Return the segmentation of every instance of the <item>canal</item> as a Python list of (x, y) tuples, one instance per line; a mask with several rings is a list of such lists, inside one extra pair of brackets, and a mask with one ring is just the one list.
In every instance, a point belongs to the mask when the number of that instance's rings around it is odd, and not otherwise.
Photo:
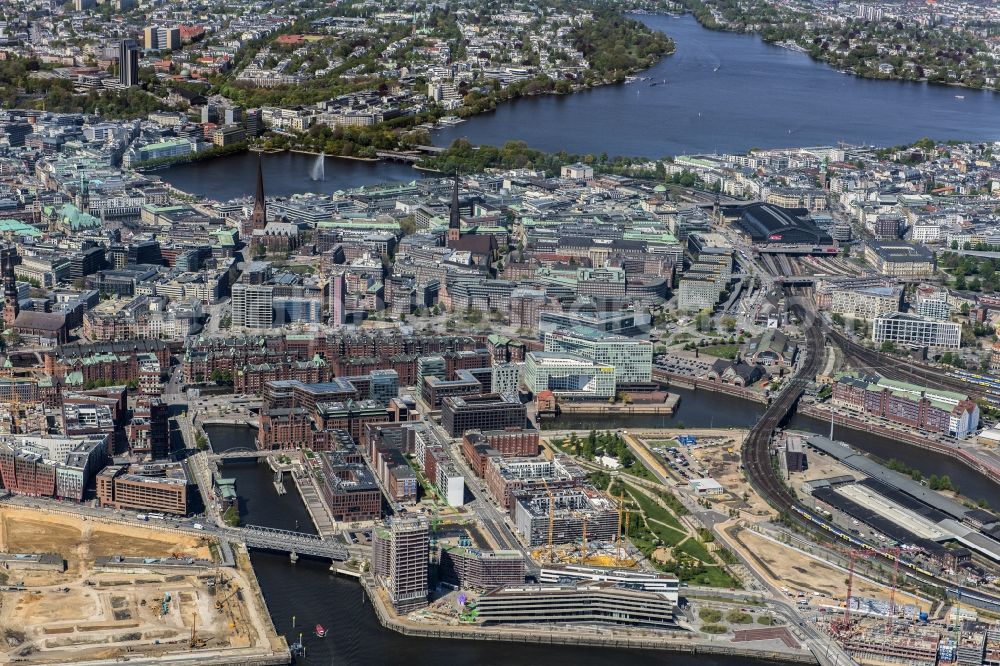
[[(676, 666), (736, 666), (747, 663), (745, 659), (686, 655), (664, 652), (635, 652), (587, 647), (543, 646), (458, 640), (454, 641), (406, 637), (381, 627), (356, 581), (328, 572), (329, 562), (302, 557), (293, 566), (287, 555), (254, 550), (251, 559), (269, 610), (278, 632), (294, 642), (301, 631), (307, 654), (298, 663), (336, 665), (406, 664), (436, 666), (443, 664), (474, 664), (492, 666), (515, 666), (541, 664), (548, 666), (606, 666), (635, 659), (643, 663)], [(297, 520), (301, 531), (314, 531), (296, 490), (290, 487), (287, 496), (278, 496), (272, 484), (272, 474), (266, 464), (227, 461), (222, 470), (225, 475), (236, 479), (241, 520), (246, 523), (294, 530)], [(238, 447), (254, 448), (253, 429), (236, 426), (208, 426), (206, 430), (215, 451)], [(313, 637), (312, 627), (320, 623), (329, 631), (325, 639)]]
[[(294, 641), (302, 631), (307, 650), (306, 664), (332, 664), (411, 663), (415, 664), (466, 663), (506, 665), (543, 663), (604, 666), (634, 657), (647, 663), (683, 666), (735, 666), (745, 660), (651, 652), (628, 655), (605, 649), (532, 646), (404, 637), (381, 627), (363, 597), (358, 583), (329, 573), (328, 563), (303, 557), (293, 566), (286, 555), (253, 550), (251, 557), (277, 631)], [(650, 416), (613, 420), (560, 419), (548, 422), (549, 427), (567, 428), (662, 427), (750, 427), (762, 413), (763, 405), (712, 392), (673, 389), (683, 396), (676, 415), (664, 418)], [(226, 461), (222, 474), (236, 479), (241, 519), (244, 523), (314, 532), (311, 521), (293, 486), (285, 496), (279, 496), (272, 485), (273, 475), (267, 466), (254, 462)], [(863, 432), (837, 427), (835, 437), (883, 459), (896, 458), (925, 474), (948, 475), (972, 499), (997, 497), (997, 486), (987, 478), (942, 455)], [(207, 430), (214, 450), (254, 446), (254, 431), (240, 426), (209, 426)], [(796, 414), (787, 427), (828, 435), (829, 423)], [(313, 637), (311, 628), (319, 623), (331, 632), (325, 640)]]

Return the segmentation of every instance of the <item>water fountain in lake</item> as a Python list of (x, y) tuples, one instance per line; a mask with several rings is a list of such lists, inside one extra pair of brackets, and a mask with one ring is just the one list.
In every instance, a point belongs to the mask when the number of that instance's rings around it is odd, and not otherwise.
[(317, 158), (311, 170), (311, 179), (314, 181), (325, 181), (325, 153), (321, 153)]

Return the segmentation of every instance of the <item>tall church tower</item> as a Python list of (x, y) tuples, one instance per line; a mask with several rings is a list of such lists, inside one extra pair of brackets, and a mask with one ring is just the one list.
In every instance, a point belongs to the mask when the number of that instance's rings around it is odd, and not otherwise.
[(264, 192), (262, 168), (262, 159), (258, 156), (257, 177), (256, 192), (253, 210), (251, 216), (251, 230), (263, 230), (267, 224), (266, 211), (266, 206)]
[(451, 242), (459, 240), (461, 236), (461, 219), (459, 205), (459, 180), (456, 173), (453, 185), (452, 198), (451, 200), (449, 224), (447, 232), (447, 242)]
[(0, 259), (2, 263), (3, 289), (4, 299), (3, 320), (5, 328), (11, 327), (19, 314), (18, 296), (14, 269), (17, 252), (15, 247), (11, 246), (0, 251)]

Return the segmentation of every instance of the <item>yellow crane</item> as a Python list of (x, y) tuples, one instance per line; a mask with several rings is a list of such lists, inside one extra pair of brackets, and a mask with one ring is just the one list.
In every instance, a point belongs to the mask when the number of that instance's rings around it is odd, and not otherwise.
[(549, 500), (548, 513), (548, 537), (547, 541), (548, 549), (548, 554), (550, 563), (555, 562), (553, 545), (554, 529), (554, 515), (555, 503), (554, 496), (549, 487), (545, 479), (543, 477), (542, 481)]
[(623, 494), (620, 490), (618, 500), (618, 528), (614, 558), (617, 565), (633, 565), (634, 561), (627, 557), (627, 543), (629, 527), (629, 519), (630, 513), (625, 507)]

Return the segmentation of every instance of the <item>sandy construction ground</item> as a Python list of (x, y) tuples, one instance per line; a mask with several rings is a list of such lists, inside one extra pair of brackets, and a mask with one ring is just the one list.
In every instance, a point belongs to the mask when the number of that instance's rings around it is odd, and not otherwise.
[[(846, 595), (847, 572), (789, 547), (785, 547), (748, 530), (740, 530), (737, 537), (744, 547), (743, 551), (758, 568), (764, 572), (775, 586), (789, 588), (791, 598), (803, 593), (812, 603), (842, 606)], [(888, 601), (890, 594), (888, 587), (872, 583), (857, 576), (854, 580), (853, 591), (854, 596)], [(927, 602), (897, 590), (895, 600), (897, 604), (915, 604), (928, 611)]]
[(5, 506), (0, 509), (0, 552), (57, 553), (66, 561), (66, 572), (10, 570), (0, 568), (0, 663), (67, 664), (85, 661), (154, 658), (188, 652), (202, 663), (228, 663), (232, 657), (265, 654), (284, 648), (283, 640), (275, 635), (257, 592), (249, 562), (242, 556), (237, 568), (213, 567), (179, 570), (149, 568), (135, 572), (95, 570), (95, 557), (113, 555), (156, 558), (175, 556), (212, 560), (209, 538), (162, 530), (88, 520), (68, 514)]

